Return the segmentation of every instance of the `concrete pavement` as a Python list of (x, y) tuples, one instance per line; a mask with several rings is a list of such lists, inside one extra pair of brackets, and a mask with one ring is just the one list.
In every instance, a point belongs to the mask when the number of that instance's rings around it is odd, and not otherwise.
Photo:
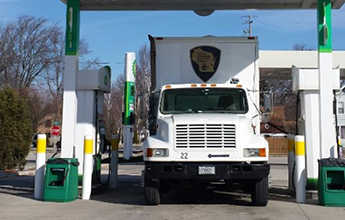
[[(79, 200), (69, 203), (56, 203), (37, 201), (33, 199), (33, 177), (30, 173), (20, 176), (12, 175), (0, 176), (0, 220), (8, 220), (27, 219), (31, 220), (50, 219), (89, 219), (112, 220), (117, 219), (132, 220), (136, 219), (149, 220), (174, 219), (182, 220), (189, 219), (197, 219), (228, 220), (235, 219), (247, 220), (251, 219), (260, 220), (277, 219), (281, 220), (288, 219), (302, 220), (307, 219), (323, 220), (327, 219), (336, 220), (345, 219), (345, 207), (336, 208), (332, 207), (324, 207), (317, 205), (317, 200), (307, 200), (307, 204), (297, 205), (287, 190), (287, 168), (286, 157), (271, 157), (272, 170), (271, 174), (272, 186), (267, 207), (251, 207), (249, 195), (237, 192), (233, 193), (212, 190), (202, 191), (189, 190), (177, 191), (172, 191), (162, 196), (162, 204), (158, 206), (145, 206), (143, 190), (140, 185), (140, 175), (143, 168), (142, 163), (123, 164), (119, 165), (119, 189), (112, 190), (105, 188), (98, 188), (94, 190), (90, 201)], [(105, 179), (107, 170), (103, 169), (103, 175)]]

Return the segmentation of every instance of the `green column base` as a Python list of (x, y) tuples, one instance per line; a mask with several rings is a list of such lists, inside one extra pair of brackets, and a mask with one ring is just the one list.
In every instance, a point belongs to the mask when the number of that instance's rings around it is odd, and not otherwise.
[(78, 185), (81, 186), (82, 186), (83, 175), (82, 174), (78, 174)]
[[(97, 154), (96, 157), (96, 162), (93, 168), (92, 179), (92, 184), (97, 183), (98, 181), (99, 176), (100, 178), (101, 172), (101, 154)], [(81, 186), (82, 186), (83, 176), (83, 174), (78, 174), (78, 185)]]
[(98, 182), (100, 177), (101, 177), (101, 154), (98, 154), (94, 155), (95, 159), (95, 163), (94, 165), (92, 178), (93, 180), (93, 184)]
[(318, 188), (318, 179), (316, 178), (308, 178), (307, 180), (307, 184), (306, 189), (309, 190), (317, 190)]

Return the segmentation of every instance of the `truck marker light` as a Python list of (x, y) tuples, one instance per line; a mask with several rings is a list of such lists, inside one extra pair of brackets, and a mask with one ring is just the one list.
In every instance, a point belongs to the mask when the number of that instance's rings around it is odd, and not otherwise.
[(248, 40), (255, 40), (255, 37), (248, 37)]
[(191, 87), (197, 87), (197, 85), (195, 84), (191, 84)]
[(260, 148), (259, 151), (259, 156), (262, 157), (266, 157), (266, 148)]
[(211, 84), (211, 87), (216, 87), (218, 85), (216, 84)]
[(161, 37), (157, 37), (156, 40), (163, 40), (165, 38)]
[(153, 157), (153, 149), (149, 148), (147, 148), (146, 151), (146, 157)]
[(242, 88), (242, 85), (241, 84), (237, 84), (236, 87), (238, 88)]
[(206, 87), (208, 85), (205, 84), (201, 84), (201, 87)]
[(165, 89), (170, 89), (171, 87), (171, 85), (167, 85), (166, 84)]

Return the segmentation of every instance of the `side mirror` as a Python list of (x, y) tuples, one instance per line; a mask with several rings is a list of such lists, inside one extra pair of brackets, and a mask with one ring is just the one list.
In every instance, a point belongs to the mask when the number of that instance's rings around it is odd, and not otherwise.
[(149, 130), (147, 129), (142, 129), (140, 132), (140, 141), (143, 142), (146, 140), (149, 135)]
[(262, 113), (267, 114), (273, 113), (273, 93), (271, 92), (267, 92), (269, 93), (265, 93), (263, 94), (264, 102), (264, 112)]

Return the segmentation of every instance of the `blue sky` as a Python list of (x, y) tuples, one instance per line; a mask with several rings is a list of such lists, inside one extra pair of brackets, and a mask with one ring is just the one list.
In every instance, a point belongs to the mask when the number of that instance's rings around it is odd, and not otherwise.
[[(294, 43), (299, 43), (303, 42), (316, 49), (317, 42), (316, 27), (316, 10), (277, 10), (263, 11), (248, 10), (244, 11), (217, 11), (210, 16), (206, 17), (201, 17), (190, 11), (165, 12), (150, 12), (146, 11), (140, 12), (82, 12), (81, 17), (81, 36), (88, 42), (94, 57), (99, 57), (101, 61), (109, 63), (113, 70), (113, 76), (123, 73), (124, 65), (123, 67), (124, 54), (127, 50), (136, 52), (142, 45), (148, 43), (147, 35), (150, 34), (154, 36), (202, 36), (206, 35), (225, 36), (243, 36), (243, 30), (247, 27), (242, 24), (244, 19), (240, 17), (249, 14), (257, 16), (254, 20), (253, 29), (253, 35), (258, 36), (260, 43), (260, 49), (267, 50), (287, 50), (291, 49)], [(58, 22), (63, 29), (65, 26), (65, 14), (66, 6), (59, 0), (0, 0), (0, 22), (6, 22), (24, 14), (47, 18), (53, 22)], [(345, 5), (342, 9), (333, 11), (333, 49), (345, 49)]]

